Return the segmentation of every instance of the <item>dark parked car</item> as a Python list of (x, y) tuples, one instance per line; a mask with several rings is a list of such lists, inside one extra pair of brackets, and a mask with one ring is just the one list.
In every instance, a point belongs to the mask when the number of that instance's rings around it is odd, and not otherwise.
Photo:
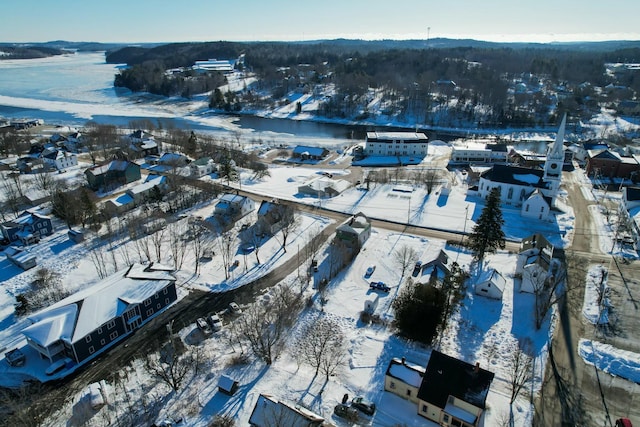
[(372, 415), (375, 413), (376, 407), (375, 403), (371, 402), (367, 400), (361, 396), (353, 397), (351, 406), (359, 410), (368, 415)]
[(390, 291), (390, 287), (388, 286), (383, 282), (371, 282), (370, 285), (370, 289), (383, 291), (384, 292), (388, 292)]
[(334, 412), (337, 416), (353, 421), (357, 420), (359, 417), (358, 411), (356, 408), (349, 406), (345, 404), (339, 404), (334, 407)]

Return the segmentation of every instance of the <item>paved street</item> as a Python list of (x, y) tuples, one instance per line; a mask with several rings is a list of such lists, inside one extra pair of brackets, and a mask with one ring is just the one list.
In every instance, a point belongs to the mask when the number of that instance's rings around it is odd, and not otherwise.
[[(640, 306), (640, 289), (637, 278), (640, 262), (636, 261), (627, 264), (619, 263), (610, 256), (602, 253), (599, 248), (597, 228), (593, 226), (589, 205), (596, 203), (585, 199), (578, 181), (573, 174), (565, 173), (564, 177), (569, 196), (569, 202), (575, 211), (575, 234), (571, 247), (566, 251), (568, 270), (568, 286), (571, 290), (568, 297), (560, 303), (560, 320), (553, 339), (541, 394), (535, 401), (535, 426), (612, 426), (617, 418), (624, 416), (640, 423), (640, 385), (606, 374), (585, 363), (577, 352), (580, 337), (610, 344), (622, 349), (640, 352), (640, 337), (637, 332), (640, 325), (638, 310)], [(609, 269), (608, 283), (612, 290), (611, 299), (615, 308), (613, 325), (606, 331), (598, 330), (586, 321), (582, 313), (584, 282), (588, 268), (598, 263)]]

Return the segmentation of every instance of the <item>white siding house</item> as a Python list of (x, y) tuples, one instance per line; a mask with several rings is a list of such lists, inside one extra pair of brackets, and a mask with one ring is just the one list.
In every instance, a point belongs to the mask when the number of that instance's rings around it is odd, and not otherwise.
[(506, 284), (505, 278), (495, 269), (491, 269), (483, 273), (475, 287), (475, 293), (479, 295), (494, 299), (498, 299), (501, 300), (503, 295)]
[(427, 155), (428, 149), (428, 138), (424, 133), (408, 132), (367, 132), (364, 154), (370, 156), (410, 156), (423, 157)]

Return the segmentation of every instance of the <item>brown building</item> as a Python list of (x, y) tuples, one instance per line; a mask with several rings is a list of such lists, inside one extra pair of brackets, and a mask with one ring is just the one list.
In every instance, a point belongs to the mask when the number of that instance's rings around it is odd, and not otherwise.
[(587, 175), (591, 177), (614, 178), (633, 179), (640, 171), (640, 156), (635, 155), (630, 157), (626, 157), (621, 156), (615, 152), (608, 150), (600, 150), (596, 151), (588, 151), (586, 170)]

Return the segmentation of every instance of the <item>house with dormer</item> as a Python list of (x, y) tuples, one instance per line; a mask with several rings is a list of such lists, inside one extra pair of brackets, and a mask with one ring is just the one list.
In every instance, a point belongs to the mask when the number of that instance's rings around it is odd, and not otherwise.
[(21, 332), (26, 338), (28, 346), (38, 352), (42, 358), (47, 359), (52, 363), (68, 357), (76, 364), (82, 364), (96, 356), (102, 351), (113, 346), (163, 311), (177, 299), (176, 287), (172, 269), (158, 264), (133, 264), (128, 268), (115, 273), (99, 282), (60, 301), (47, 308), (28, 317), (31, 324)]
[(218, 200), (214, 208), (214, 214), (220, 216), (235, 220), (242, 218), (255, 210), (255, 202), (250, 197), (229, 193), (224, 193)]
[(418, 392), (418, 414), (437, 424), (447, 427), (475, 427), (481, 424), (482, 415), (486, 407), (486, 398), (495, 374), (481, 368), (478, 363), (474, 365), (439, 352), (433, 349)]
[(35, 243), (45, 236), (53, 234), (53, 225), (50, 217), (36, 212), (26, 211), (15, 219), (1, 224), (0, 228), (4, 237), (11, 242), (19, 242), (26, 245)]
[(549, 278), (558, 272), (560, 262), (554, 258), (554, 246), (541, 234), (537, 233), (527, 237), (522, 240), (521, 245), (516, 264), (515, 276), (521, 279), (519, 290), (521, 292), (536, 293), (546, 282)]

